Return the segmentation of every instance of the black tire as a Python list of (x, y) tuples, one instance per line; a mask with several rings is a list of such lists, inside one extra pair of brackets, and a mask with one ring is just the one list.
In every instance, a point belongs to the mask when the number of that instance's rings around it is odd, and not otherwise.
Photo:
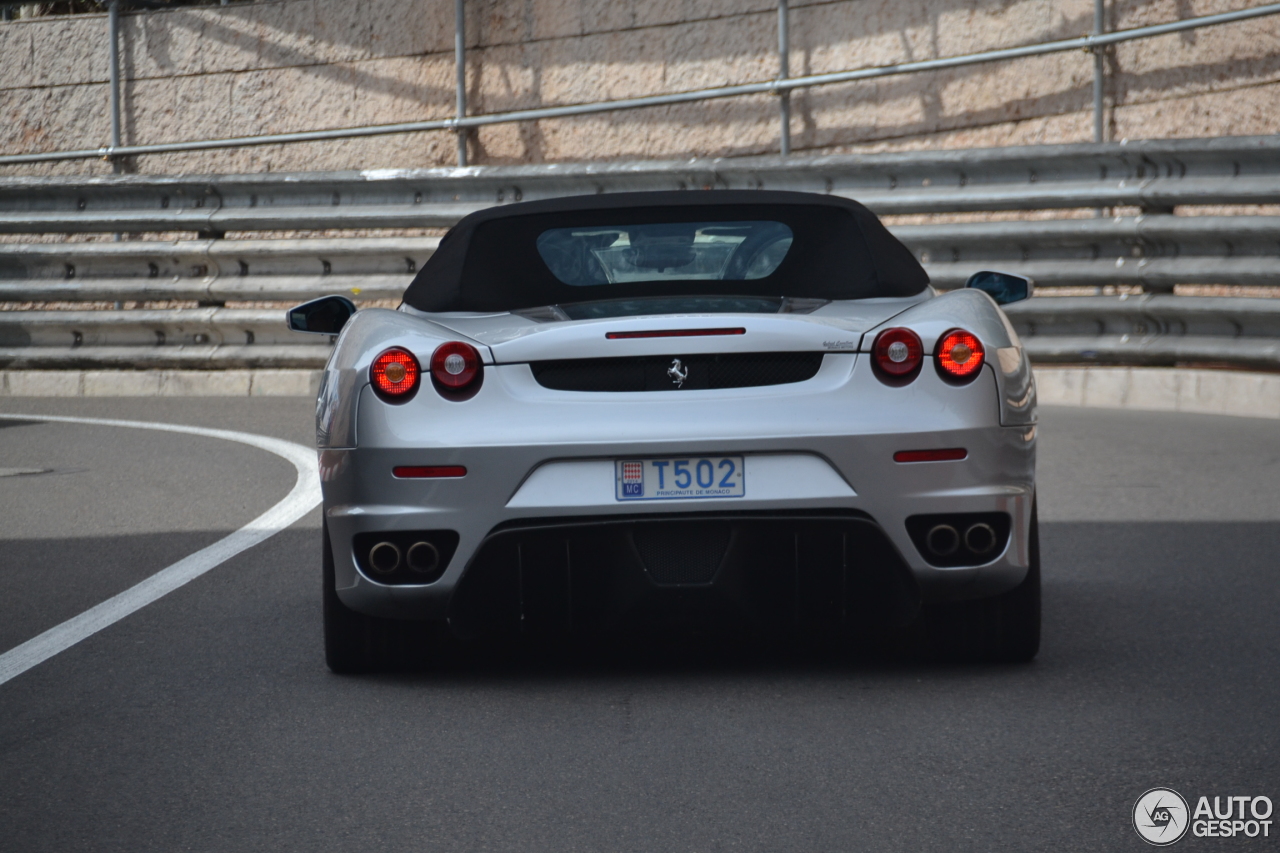
[(993, 656), (998, 660), (1009, 662), (1030, 662), (1039, 652), (1041, 629), (1041, 573), (1037, 510), (1033, 502), (1029, 534), (1029, 568), (1026, 576), (1019, 586), (997, 598), (997, 613), (999, 624), (997, 644)]
[(352, 674), (377, 671), (385, 658), (385, 651), (390, 638), (386, 622), (358, 613), (345, 606), (337, 596), (333, 553), (326, 523), (322, 523), (323, 551), (323, 614), (325, 657), (328, 668), (337, 674)]
[(1033, 503), (1029, 535), (1029, 567), (1024, 580), (1012, 590), (990, 598), (928, 607), (924, 613), (931, 646), (936, 657), (953, 660), (979, 660), (1015, 663), (1031, 661), (1038, 654), (1041, 629), (1041, 581), (1037, 510)]

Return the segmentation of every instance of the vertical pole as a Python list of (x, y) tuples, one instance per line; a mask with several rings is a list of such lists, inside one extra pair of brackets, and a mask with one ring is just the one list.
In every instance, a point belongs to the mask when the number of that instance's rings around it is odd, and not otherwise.
[[(780, 73), (780, 79), (789, 79), (789, 15), (788, 0), (778, 0), (778, 42)], [(779, 94), (780, 142), (780, 152), (783, 157), (789, 156), (791, 152), (790, 125), (790, 90), (781, 90)]]
[[(111, 135), (110, 144), (113, 149), (121, 146), (121, 123), (119, 65), (119, 0), (108, 0), (109, 74), (109, 92)], [(111, 157), (113, 173), (121, 173), (124, 165), (117, 157)], [(122, 241), (123, 235), (117, 232), (112, 239), (117, 242)], [(121, 301), (116, 301), (113, 308), (120, 310), (123, 306)]]
[[(1104, 106), (1105, 58), (1103, 48), (1095, 47), (1093, 52), (1094, 68), (1093, 93), (1094, 127), (1094, 142), (1099, 143), (1105, 141), (1105, 113)], [(1101, 35), (1105, 29), (1104, 10), (1105, 0), (1094, 0), (1094, 35)], [(1095, 218), (1103, 218), (1107, 213), (1106, 208), (1095, 208), (1094, 213)], [(1095, 294), (1102, 295), (1103, 287), (1096, 287)]]
[[(1104, 52), (1102, 48), (1094, 48), (1094, 65), (1093, 97), (1094, 117), (1094, 141), (1101, 144), (1105, 139), (1104, 92), (1104, 77), (1105, 73)], [(1105, 29), (1104, 10), (1105, 0), (1094, 0), (1094, 35), (1101, 35)]]
[[(115, 148), (121, 146), (121, 120), (119, 66), (119, 0), (109, 0), (108, 7), (109, 73), (109, 90), (111, 133), (110, 147)], [(113, 171), (119, 173), (123, 168), (119, 160), (112, 157)]]
[[(466, 116), (465, 17), (465, 0), (455, 0), (455, 54), (456, 76), (456, 115), (460, 119)], [(459, 166), (467, 166), (467, 133), (465, 128), (459, 127), (457, 133), (458, 154), (457, 158)]]

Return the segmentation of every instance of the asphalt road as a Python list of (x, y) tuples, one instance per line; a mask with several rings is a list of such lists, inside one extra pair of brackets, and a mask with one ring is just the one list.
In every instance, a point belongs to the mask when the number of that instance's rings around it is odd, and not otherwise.
[[(987, 666), (741, 655), (628, 661), (529, 660), (364, 677), (330, 676), (321, 656), (318, 513), (0, 687), (0, 851), (489, 850), (1147, 850), (1129, 825), (1131, 804), (1148, 788), (1167, 785), (1188, 796), (1266, 795), (1280, 802), (1280, 421), (1058, 409), (1042, 411), (1040, 472), (1045, 628), (1042, 653), (1031, 666)], [(294, 482), (290, 464), (265, 452), (212, 439), (93, 426), (0, 424), (0, 469), (51, 470), (0, 477), (0, 650), (6, 650), (219, 538), (282, 499)], [(303, 400), (9, 400), (0, 409), (219, 426), (309, 442), (311, 405)], [(1275, 825), (1269, 839), (1183, 839), (1178, 849), (1280, 849)]]

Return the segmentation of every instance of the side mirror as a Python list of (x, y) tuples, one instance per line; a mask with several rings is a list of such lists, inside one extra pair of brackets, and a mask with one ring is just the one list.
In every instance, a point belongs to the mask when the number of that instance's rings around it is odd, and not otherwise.
[(312, 300), (289, 309), (287, 313), (287, 325), (292, 331), (332, 335), (338, 334), (357, 309), (356, 305), (349, 299), (343, 296), (331, 295)]
[(971, 276), (964, 287), (980, 290), (989, 294), (1000, 306), (1030, 298), (1034, 289), (1034, 281), (1026, 277), (994, 271), (980, 271)]

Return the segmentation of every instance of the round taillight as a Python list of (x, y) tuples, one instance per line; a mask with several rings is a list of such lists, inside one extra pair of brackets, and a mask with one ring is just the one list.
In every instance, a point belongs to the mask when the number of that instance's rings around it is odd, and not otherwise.
[(936, 362), (940, 373), (944, 379), (963, 382), (972, 380), (980, 370), (984, 362), (984, 349), (981, 343), (973, 334), (963, 330), (952, 330), (942, 337), (936, 349)]
[(476, 349), (468, 344), (460, 342), (450, 342), (440, 345), (433, 353), (430, 364), (432, 378), (440, 390), (457, 394), (468, 390), (481, 378), (482, 366), (480, 355)]
[(416, 358), (407, 350), (397, 347), (393, 347), (379, 354), (370, 366), (370, 379), (374, 389), (382, 399), (392, 402), (403, 402), (409, 399), (418, 388), (421, 376), (421, 368)]
[(923, 348), (920, 338), (911, 329), (901, 328), (892, 328), (883, 331), (876, 337), (872, 349), (873, 363), (881, 378), (896, 383), (909, 382), (919, 370), (923, 361)]

